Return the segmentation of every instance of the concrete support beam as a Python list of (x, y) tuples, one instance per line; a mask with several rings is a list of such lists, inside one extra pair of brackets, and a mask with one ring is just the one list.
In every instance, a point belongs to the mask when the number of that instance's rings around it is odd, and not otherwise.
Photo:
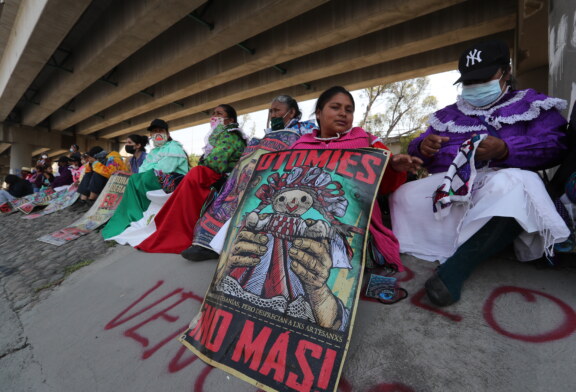
[(37, 156), (45, 152), (51, 150), (48, 148), (39, 148), (32, 151), (32, 156)]
[[(190, 20), (184, 20), (151, 42), (144, 48), (126, 60), (116, 68), (118, 84), (121, 88), (116, 88), (103, 83), (93, 85), (75, 98), (75, 112), (57, 111), (51, 118), (52, 129), (63, 130), (86, 118), (151, 86), (170, 76), (204, 60), (223, 50), (295, 17), (329, 0), (292, 0), (289, 7), (280, 7), (282, 0), (237, 0), (232, 3), (226, 0), (214, 0), (208, 11), (215, 24), (213, 31)], [(233, 12), (220, 12), (224, 8), (229, 9), (233, 7)]]
[[(76, 126), (76, 131), (81, 134), (88, 134), (115, 124), (128, 117), (133, 117), (181, 100), (210, 88), (270, 67), (270, 64), (282, 64), (300, 57), (406, 21), (459, 3), (463, 0), (432, 1), (414, 0), (363, 1), (351, 4), (349, 0), (334, 0), (296, 18), (292, 23), (284, 24), (251, 39), (249, 43), (258, 49), (253, 56), (240, 56), (236, 48), (226, 50), (155, 85), (153, 98), (140, 95), (133, 96), (103, 111), (103, 118), (90, 117)], [(294, 74), (294, 70), (288, 68), (287, 77)], [(295, 29), (294, 25), (309, 27)], [(428, 26), (420, 26), (417, 30), (423, 30)], [(399, 37), (395, 36), (392, 40), (392, 45)], [(369, 46), (361, 48), (370, 51)], [(477, 6), (478, 1), (470, 1)], [(175, 108), (179, 105), (172, 104)]]
[(64, 149), (55, 149), (57, 150), (52, 150), (47, 152), (48, 157), (52, 158), (59, 157), (68, 153), (68, 150)]
[(32, 153), (35, 147), (30, 144), (26, 143), (13, 143), (11, 147), (10, 154), (10, 174), (20, 175), (22, 167), (30, 167), (32, 157)]
[[(467, 41), (458, 44), (408, 57), (313, 81), (309, 83), (310, 88), (300, 85), (273, 91), (260, 95), (234, 102), (229, 101), (240, 114), (268, 108), (271, 100), (279, 94), (289, 94), (299, 100), (305, 100), (318, 97), (321, 92), (334, 85), (342, 85), (351, 90), (361, 89), (366, 87), (424, 76), (455, 69), (457, 68), (457, 60), (460, 54), (473, 41)], [(198, 112), (184, 117), (169, 119), (171, 129), (175, 130), (208, 122), (208, 116), (204, 113)], [(117, 128), (111, 127), (102, 132), (97, 133), (98, 137), (107, 138), (117, 137), (143, 129), (134, 127), (119, 126)], [(487, 38), (498, 38), (513, 42), (512, 32), (505, 32)]]
[(291, 71), (283, 75), (271, 68), (222, 85), (180, 101), (183, 106), (169, 105), (130, 119), (130, 125), (120, 124), (121, 129), (136, 130), (145, 128), (151, 118), (161, 118), (171, 120), (208, 110), (222, 102), (240, 101), (249, 97), (319, 79), (409, 56), (465, 41), (473, 41), (488, 34), (494, 34), (508, 30), (516, 18), (515, 7), (497, 6), (500, 0), (486, 0), (487, 6), (484, 12), (474, 12), (470, 4), (464, 4), (413, 20), (407, 23), (389, 28), (298, 59), (282, 65)]
[(23, 1), (20, 6), (7, 43), (0, 61), (0, 121), (5, 119), (58, 46), (89, 4), (91, 0), (37, 0), (33, 1)]
[(518, 0), (518, 25), (516, 45), (517, 47), (517, 55), (513, 62), (515, 66), (515, 73), (517, 88), (533, 88), (544, 93), (548, 93), (548, 64), (549, 60), (548, 39), (544, 39), (548, 34), (548, 29), (549, 1), (545, 0), (534, 1)]
[(5, 48), (9, 38), (12, 27), (16, 18), (17, 12), (20, 5), (21, 0), (5, 0), (0, 6), (1, 10), (0, 11), (0, 59), (2, 56)]
[(0, 142), (9, 143), (29, 144), (36, 147), (53, 148), (61, 148), (62, 140), (61, 142), (62, 136), (60, 133), (50, 132), (44, 128), (23, 126), (15, 124), (4, 123), (0, 123)]
[(11, 147), (11, 144), (9, 143), (0, 143), (0, 154), (1, 154), (5, 151)]
[(22, 124), (32, 126), (36, 125), (70, 100), (80, 91), (82, 91), (161, 33), (200, 6), (205, 0), (151, 0), (147, 1), (135, 0), (124, 0), (113, 4), (107, 12), (101, 18), (107, 23), (99, 23), (87, 34), (85, 39), (77, 45), (77, 50), (73, 54), (72, 60), (67, 66), (75, 71), (73, 73), (59, 72), (49, 81), (35, 97), (39, 105), (29, 104), (22, 110)]

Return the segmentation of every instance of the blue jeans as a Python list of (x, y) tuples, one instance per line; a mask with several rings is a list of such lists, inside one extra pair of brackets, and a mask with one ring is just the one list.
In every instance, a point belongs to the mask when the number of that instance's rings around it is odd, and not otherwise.
[(11, 195), (8, 191), (4, 190), (0, 190), (0, 204), (2, 204), (4, 203), (15, 199), (15, 197)]

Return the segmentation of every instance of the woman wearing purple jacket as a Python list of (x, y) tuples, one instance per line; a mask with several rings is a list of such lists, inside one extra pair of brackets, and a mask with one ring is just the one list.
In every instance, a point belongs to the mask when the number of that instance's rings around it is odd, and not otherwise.
[(391, 212), (394, 231), (400, 243), (400, 251), (423, 259), (442, 263), (425, 285), (426, 291), (431, 302), (439, 306), (449, 305), (459, 300), (463, 283), (476, 266), (513, 243), (517, 258), (522, 261), (530, 261), (551, 253), (553, 244), (568, 237), (568, 230), (555, 210), (542, 182), (534, 170), (552, 167), (559, 163), (566, 149), (565, 138), (566, 122), (558, 110), (566, 107), (565, 101), (540, 94), (533, 90), (511, 90), (510, 85), (510, 60), (508, 46), (499, 40), (475, 44), (460, 56), (459, 67), (462, 92), (457, 101), (431, 115), (428, 130), (410, 143), (408, 153), (422, 158), (431, 176), (402, 186), (392, 197)]

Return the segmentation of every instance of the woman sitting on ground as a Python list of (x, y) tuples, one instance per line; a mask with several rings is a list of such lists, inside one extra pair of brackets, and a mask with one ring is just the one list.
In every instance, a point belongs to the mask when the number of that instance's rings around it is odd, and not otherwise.
[(129, 154), (133, 154), (129, 161), (131, 173), (138, 173), (140, 167), (146, 159), (147, 154), (145, 149), (148, 144), (149, 140), (147, 136), (135, 134), (127, 136), (125, 147), (125, 151)]
[[(350, 311), (327, 285), (331, 268), (350, 268), (349, 259), (341, 237), (325, 233), (315, 237), (299, 238), (296, 233), (302, 233), (302, 226), (308, 226), (304, 219), (295, 217), (316, 202), (320, 203), (333, 204), (336, 198), (310, 200), (305, 190), (320, 184), (328, 187), (328, 179), (311, 175), (307, 168), (299, 167), (299, 171), (293, 170), (288, 177), (294, 176), (291, 180), (283, 178), (265, 185), (269, 188), (261, 187), (262, 193), (259, 198), (278, 203), (282, 210), (274, 220), (272, 214), (262, 214), (262, 221), (255, 212), (246, 216), (244, 229), (236, 237), (236, 241), (230, 250), (229, 264), (219, 269), (216, 280), (216, 286), (226, 293), (246, 300), (250, 298), (259, 306), (282, 310), (294, 317), (308, 319), (325, 328), (344, 331), (350, 320)], [(289, 149), (331, 150), (371, 148), (388, 149), (381, 141), (361, 128), (352, 126), (355, 106), (352, 95), (343, 87), (335, 86), (322, 93), (317, 101), (315, 113), (319, 129), (303, 136), (292, 145)], [(383, 254), (388, 265), (398, 270), (403, 270), (399, 255), (398, 244), (392, 232), (384, 226), (379, 206), (374, 203), (369, 230), (372, 235), (376, 248)], [(406, 170), (417, 170), (422, 160), (404, 154), (392, 155), (383, 177), (380, 191), (386, 193), (391, 192), (406, 180)], [(261, 228), (267, 226), (278, 234), (255, 235)], [(313, 225), (324, 227), (319, 220)]]
[(144, 251), (154, 253), (179, 253), (190, 246), (194, 227), (199, 217), (203, 205), (211, 190), (211, 186), (232, 170), (239, 159), (246, 145), (245, 137), (238, 126), (236, 111), (231, 105), (223, 104), (214, 108), (210, 122), (211, 131), (207, 136), (204, 152), (197, 166), (191, 169), (156, 216), (154, 220), (156, 227), (156, 231), (136, 247)]
[(203, 229), (203, 221), (209, 221), (215, 224), (216, 219), (222, 226), (220, 230), (227, 230), (226, 222), (231, 218), (244, 191), (246, 184), (242, 181), (253, 169), (259, 156), (266, 152), (275, 151), (282, 146), (287, 148), (303, 135), (311, 132), (317, 128), (315, 121), (301, 121), (302, 114), (296, 100), (289, 95), (279, 95), (272, 100), (269, 110), (268, 123), (270, 127), (266, 129), (266, 134), (263, 139), (252, 138), (241, 156), (241, 160), (250, 159), (251, 162), (241, 166), (237, 165), (217, 198), (208, 208), (205, 213), (198, 221), (190, 240), (193, 245), (181, 252), (183, 257), (191, 261), (201, 261), (219, 258), (220, 249), (215, 250), (210, 247), (209, 243), (214, 237), (216, 233)]
[(45, 165), (40, 165), (36, 167), (37, 171), (37, 175), (35, 181), (33, 185), (34, 191), (37, 192), (50, 188), (52, 183), (54, 179), (54, 176), (52, 172), (52, 168), (51, 164), (43, 164)]
[(72, 173), (69, 167), (70, 162), (70, 158), (65, 156), (61, 156), (57, 161), (58, 167), (58, 176), (55, 176), (54, 180), (51, 184), (52, 188), (57, 188), (69, 185), (73, 183)]
[(32, 184), (28, 181), (18, 176), (12, 174), (8, 174), (4, 180), (8, 186), (8, 190), (0, 190), (0, 204), (19, 198), (26, 196), (33, 193)]
[(462, 54), (459, 61), (460, 78), (457, 82), (463, 82), (462, 93), (456, 103), (439, 110), (431, 116), (429, 129), (410, 143), (408, 151), (422, 158), (432, 176), (403, 185), (392, 197), (391, 212), (394, 231), (400, 241), (401, 251), (429, 261), (439, 260), (442, 264), (424, 286), (431, 302), (439, 306), (449, 305), (459, 300), (464, 282), (479, 264), (514, 243), (517, 258), (522, 261), (538, 259), (546, 252), (550, 254), (554, 243), (566, 238), (569, 232), (553, 205), (539, 176), (532, 171), (551, 167), (559, 163), (566, 148), (564, 130), (567, 123), (558, 110), (566, 107), (565, 101), (549, 97), (532, 90), (511, 90), (509, 82), (511, 74), (509, 50), (505, 42), (492, 41), (474, 45)]
[(90, 171), (86, 172), (82, 180), (79, 185), (77, 192), (81, 194), (79, 205), (91, 206), (100, 194), (111, 176), (117, 171), (127, 171), (127, 168), (119, 153), (115, 151), (109, 153), (98, 146), (94, 146), (87, 152)]
[(81, 157), (80, 148), (77, 144), (72, 144), (69, 149), (69, 153), (68, 156), (69, 158), (76, 157)]
[(72, 178), (73, 180), (72, 184), (78, 186), (79, 184), (84, 171), (84, 169), (81, 162), (82, 160), (80, 155), (78, 154), (79, 155), (74, 155), (70, 160), (70, 165), (69, 167), (72, 174)]
[[(335, 86), (322, 93), (318, 99), (315, 112), (319, 129), (302, 137), (292, 145), (290, 149), (337, 149), (370, 147), (389, 150), (379, 138), (370, 134), (361, 128), (352, 126), (355, 107), (354, 99), (348, 90), (339, 86)], [(375, 202), (373, 209), (370, 225), (370, 232), (373, 238), (375, 250), (379, 252), (386, 264), (396, 270), (403, 271), (403, 267), (399, 254), (399, 247), (398, 242), (391, 230), (384, 226), (380, 206)], [(396, 154), (391, 157), (381, 182), (379, 194), (388, 194), (393, 192), (406, 181), (406, 171), (415, 172), (419, 169), (422, 159), (404, 154)]]
[(153, 190), (158, 190), (162, 188), (157, 175), (164, 173), (168, 174), (173, 173), (183, 175), (187, 173), (189, 168), (188, 157), (181, 144), (170, 137), (168, 124), (160, 119), (156, 119), (151, 122), (148, 130), (154, 146), (140, 167), (139, 172), (131, 175), (122, 199), (114, 214), (102, 231), (102, 235), (106, 239), (116, 236), (125, 230), (131, 223), (142, 218), (144, 212), (150, 204), (150, 200), (146, 196), (146, 192)]

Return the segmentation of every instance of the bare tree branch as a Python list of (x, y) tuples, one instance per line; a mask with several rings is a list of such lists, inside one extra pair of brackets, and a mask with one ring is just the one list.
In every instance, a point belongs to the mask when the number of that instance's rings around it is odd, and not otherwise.
[[(426, 93), (429, 83), (427, 78), (417, 78), (369, 88), (364, 90), (363, 94), (368, 101), (360, 126), (365, 128), (370, 132), (380, 137), (385, 141), (392, 136), (405, 136), (422, 129), (429, 114), (436, 109), (437, 99), (433, 96), (427, 96)], [(371, 112), (379, 99), (384, 99), (387, 105), (383, 112), (371, 115)]]

